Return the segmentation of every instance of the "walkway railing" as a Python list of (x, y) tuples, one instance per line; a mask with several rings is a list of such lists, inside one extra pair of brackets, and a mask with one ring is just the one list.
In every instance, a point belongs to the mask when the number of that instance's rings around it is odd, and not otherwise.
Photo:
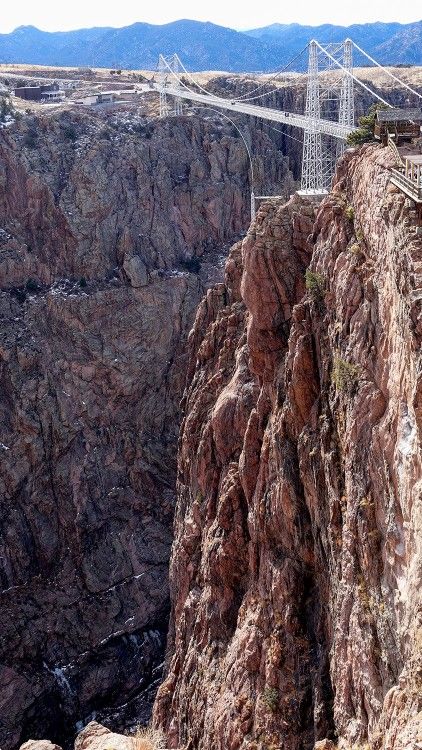
[(408, 178), (397, 169), (393, 169), (390, 180), (394, 184), (398, 187), (404, 192), (413, 200), (418, 203), (422, 203), (422, 185), (418, 185), (413, 181)]
[(390, 149), (395, 157), (397, 162), (396, 166), (398, 167), (404, 165), (404, 163), (398, 149), (393, 137), (389, 132), (388, 134), (388, 145)]

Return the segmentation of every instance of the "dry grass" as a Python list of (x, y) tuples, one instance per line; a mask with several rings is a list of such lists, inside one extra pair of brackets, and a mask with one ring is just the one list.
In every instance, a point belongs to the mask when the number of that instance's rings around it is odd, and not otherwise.
[(160, 730), (156, 730), (150, 727), (143, 728), (139, 727), (136, 733), (132, 738), (133, 750), (161, 750), (165, 747), (164, 738)]

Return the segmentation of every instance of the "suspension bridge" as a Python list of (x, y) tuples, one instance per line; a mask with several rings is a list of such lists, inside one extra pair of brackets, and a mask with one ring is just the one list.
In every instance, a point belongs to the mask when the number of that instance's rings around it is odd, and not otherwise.
[[(379, 68), (402, 88), (407, 90), (420, 105), (422, 101), (422, 95), (394, 73), (381, 65), (370, 55), (350, 39), (341, 42), (322, 45), (314, 39), (292, 60), (268, 80), (243, 94), (229, 98), (213, 94), (196, 82), (176, 53), (170, 57), (159, 56), (157, 80), (149, 81), (149, 89), (160, 93), (160, 117), (182, 114), (184, 100), (215, 110), (242, 114), (300, 129), (303, 133), (303, 153), (302, 160), (301, 193), (309, 195), (323, 195), (329, 191), (337, 159), (345, 151), (347, 136), (355, 130), (355, 85), (359, 85), (377, 101), (387, 107), (393, 106), (354, 73), (353, 55), (357, 52), (373, 65)], [(283, 74), (305, 52), (308, 57), (305, 110), (303, 114), (265, 106), (257, 102), (280, 90), (276, 87), (269, 88), (270, 84)], [(255, 197), (251, 184), (251, 207), (254, 215)], [(330, 102), (336, 102), (331, 112), (327, 112)]]

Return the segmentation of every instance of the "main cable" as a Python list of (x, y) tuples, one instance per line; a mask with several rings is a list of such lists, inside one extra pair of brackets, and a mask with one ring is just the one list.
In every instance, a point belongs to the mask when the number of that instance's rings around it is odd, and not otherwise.
[(313, 40), (316, 45), (326, 56), (346, 73), (354, 80), (372, 95), (384, 104), (389, 108), (392, 108), (392, 105), (386, 101), (380, 96), (373, 91), (350, 71), (346, 68), (339, 62), (325, 49), (315, 40)]
[[(282, 69), (277, 72), (269, 79), (263, 83), (259, 85), (254, 89), (237, 98), (237, 101), (259, 98), (258, 96), (253, 97), (249, 96), (261, 88), (268, 85), (280, 75), (285, 72), (290, 65), (294, 62), (308, 49), (309, 45), (307, 44), (304, 48), (287, 63)], [(265, 95), (271, 92), (265, 92), (264, 96)]]
[(379, 63), (364, 50), (352, 40), (350, 40), (356, 49), (364, 55), (364, 56), (378, 67), (382, 69), (383, 71), (397, 82), (410, 91), (420, 99), (422, 99), (422, 94), (419, 93), (386, 68)]

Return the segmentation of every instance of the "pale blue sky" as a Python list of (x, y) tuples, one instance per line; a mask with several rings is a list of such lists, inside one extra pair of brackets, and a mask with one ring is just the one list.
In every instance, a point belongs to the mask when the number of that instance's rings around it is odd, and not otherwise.
[(196, 0), (166, 0), (144, 4), (128, 0), (25, 0), (13, 2), (1, 2), (0, 21), (0, 32), (8, 32), (20, 25), (31, 24), (45, 30), (64, 30), (95, 26), (110, 26), (121, 27), (137, 21), (145, 21), (151, 23), (164, 23), (183, 18), (188, 18), (211, 22), (239, 29), (253, 28), (276, 22), (283, 23), (298, 22), (304, 24), (316, 25), (321, 23), (348, 24), (372, 21), (398, 21), (404, 23), (422, 19), (422, 9), (420, 0), (405, 0), (395, 4), (381, 0), (353, 0), (353, 2), (296, 0), (288, 3), (281, 0), (271, 0), (265, 3), (254, 0), (212, 0), (207, 3)]

